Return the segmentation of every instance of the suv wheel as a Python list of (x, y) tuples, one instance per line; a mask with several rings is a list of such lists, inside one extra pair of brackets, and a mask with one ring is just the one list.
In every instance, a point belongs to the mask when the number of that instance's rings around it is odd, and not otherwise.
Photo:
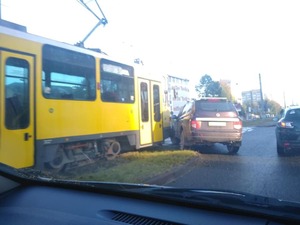
[(284, 147), (280, 146), (277, 142), (277, 152), (279, 156), (281, 156), (285, 155), (285, 152)]
[(183, 150), (185, 146), (185, 142), (184, 133), (185, 132), (181, 131), (180, 136), (180, 141), (179, 146), (180, 144), (180, 150)]
[(180, 141), (179, 139), (175, 137), (172, 137), (170, 138), (173, 145), (177, 145), (181, 142)]
[(170, 139), (172, 144), (174, 145), (178, 145), (180, 141), (176, 136), (175, 138), (175, 133), (174, 128), (171, 128), (170, 135)]
[(240, 146), (231, 145), (227, 145), (227, 149), (230, 154), (234, 154), (238, 152), (240, 147)]

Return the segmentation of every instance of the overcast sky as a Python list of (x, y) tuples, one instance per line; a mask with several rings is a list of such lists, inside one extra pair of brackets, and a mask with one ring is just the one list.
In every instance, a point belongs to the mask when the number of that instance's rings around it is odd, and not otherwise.
[[(166, 73), (187, 78), (193, 83), (199, 82), (202, 75), (209, 74), (214, 80), (225, 79), (230, 79), (239, 90), (249, 90), (259, 88), (259, 74), (261, 74), (264, 94), (283, 105), (283, 94), (286, 96), (287, 104), (299, 103), (300, 89), (296, 81), (300, 82), (300, 34), (299, 30), (300, 16), (300, 2), (296, 0), (267, 0), (251, 0), (247, 1), (239, 0), (154, 0), (150, 1), (134, 0), (97, 0), (108, 21), (106, 27), (100, 26), (85, 42), (86, 47), (98, 47), (109, 54), (117, 55), (126, 58), (141, 58), (147, 66), (160, 73)], [(27, 26), (28, 32), (73, 44), (83, 39), (98, 22), (96, 18), (75, 0), (1, 0), (2, 6), (2, 18), (17, 23)], [(101, 13), (93, 6), (94, 0), (86, 0), (89, 6), (95, 9), (98, 16), (102, 17)]]

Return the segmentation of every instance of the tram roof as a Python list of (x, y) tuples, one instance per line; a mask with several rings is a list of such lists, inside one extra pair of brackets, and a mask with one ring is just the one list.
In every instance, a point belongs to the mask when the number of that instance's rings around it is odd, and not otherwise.
[(130, 65), (134, 64), (125, 60), (121, 60), (117, 57), (114, 57), (106, 54), (102, 52), (95, 51), (95, 50), (78, 46), (56, 40), (51, 39), (46, 37), (44, 37), (26, 32), (14, 29), (4, 26), (0, 26), (0, 34), (11, 36), (25, 40), (26, 40), (38, 43), (42, 45), (47, 44), (78, 52), (80, 52), (86, 54), (91, 55), (98, 58), (103, 58), (122, 63)]

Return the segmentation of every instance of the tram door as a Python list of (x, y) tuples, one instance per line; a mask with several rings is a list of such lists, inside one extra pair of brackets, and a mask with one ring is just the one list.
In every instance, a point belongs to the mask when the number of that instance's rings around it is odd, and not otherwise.
[(162, 103), (161, 86), (159, 82), (151, 81), (151, 106), (152, 116), (151, 120), (152, 124), (153, 140), (153, 142), (162, 142), (163, 140), (163, 135), (162, 116)]
[(151, 145), (152, 143), (152, 133), (151, 118), (150, 97), (150, 84), (149, 80), (139, 78), (139, 99), (139, 107), (140, 127), (140, 144), (141, 146), (146, 145)]
[(34, 137), (33, 128), (34, 124), (33, 105), (34, 104), (33, 97), (33, 87), (34, 59), (33, 57), (0, 50), (0, 101), (0, 149), (0, 162), (7, 164), (16, 168), (27, 167), (33, 166), (34, 162)]

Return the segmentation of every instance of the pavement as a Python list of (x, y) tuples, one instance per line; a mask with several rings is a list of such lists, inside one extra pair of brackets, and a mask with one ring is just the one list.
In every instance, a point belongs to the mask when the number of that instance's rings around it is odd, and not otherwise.
[(269, 122), (264, 122), (266, 123), (256, 125), (255, 127), (271, 127), (276, 126), (276, 122), (271, 121)]
[[(144, 182), (147, 184), (152, 185), (166, 185), (177, 179), (178, 177), (182, 176), (192, 170), (192, 168), (196, 166), (197, 164), (201, 159), (200, 157), (196, 157), (189, 160), (186, 164), (173, 168), (172, 170), (165, 173), (152, 178)], [(276, 125), (276, 122), (272, 121), (257, 125), (255, 126), (258, 127), (272, 127)], [(170, 139), (166, 139), (164, 145), (170, 145), (172, 144)]]
[(179, 177), (189, 172), (193, 167), (197, 165), (197, 164), (200, 160), (200, 157), (195, 157), (190, 160), (185, 164), (178, 167), (176, 167), (170, 171), (167, 172), (163, 174), (152, 178), (144, 182), (151, 185), (166, 185), (171, 182), (175, 180)]

